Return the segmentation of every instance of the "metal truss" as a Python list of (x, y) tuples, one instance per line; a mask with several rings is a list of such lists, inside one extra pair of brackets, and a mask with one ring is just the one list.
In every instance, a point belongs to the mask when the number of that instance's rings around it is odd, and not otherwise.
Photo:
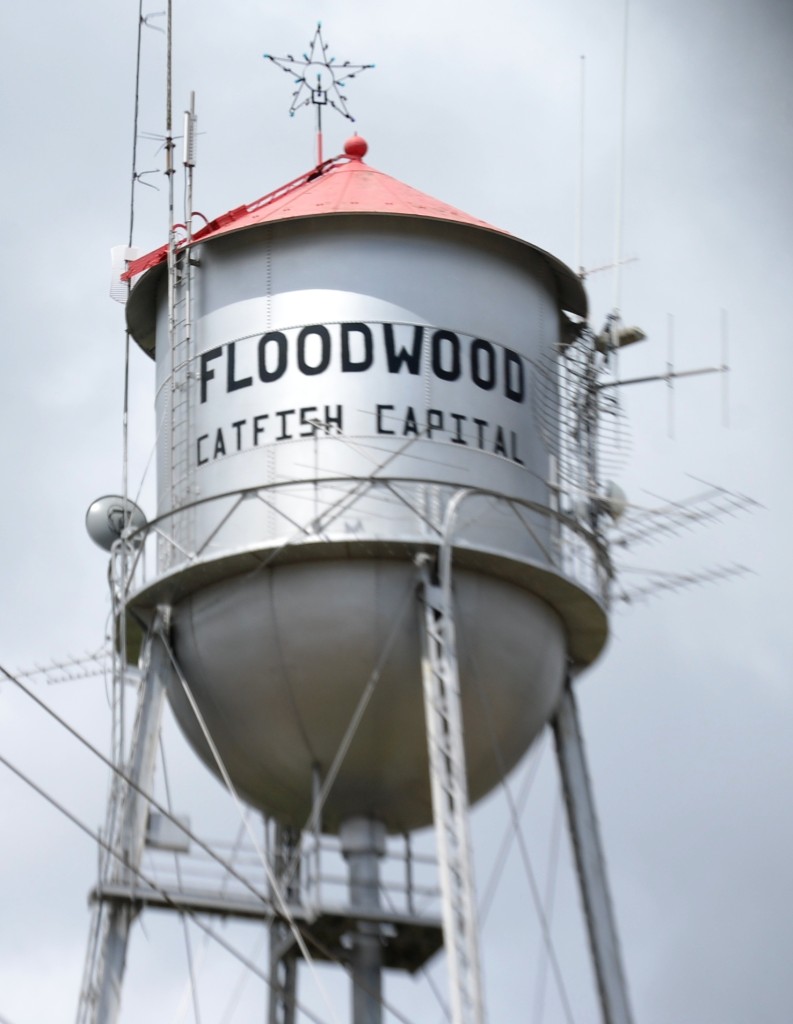
[(448, 965), (452, 1015), (452, 1024), (482, 1024), (484, 1017), (468, 809), (468, 798), (458, 669), (452, 616), (443, 589), (432, 581), (429, 567), (425, 559), (419, 566), (422, 634), (422, 672), (432, 799), (443, 906), (444, 941)]

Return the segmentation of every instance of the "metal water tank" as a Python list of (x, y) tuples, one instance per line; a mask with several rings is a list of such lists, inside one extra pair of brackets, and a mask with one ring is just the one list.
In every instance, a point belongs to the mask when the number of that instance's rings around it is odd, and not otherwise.
[[(471, 798), (484, 796), (520, 758), (556, 707), (569, 661), (583, 666), (595, 658), (606, 638), (606, 615), (592, 595), (561, 573), (548, 461), (531, 406), (534, 370), (560, 342), (563, 310), (584, 317), (587, 302), (579, 277), (550, 255), (367, 166), (365, 142), (356, 136), (341, 157), (282, 189), (210, 222), (176, 250), (169, 297), (166, 246), (132, 264), (128, 324), (137, 342), (157, 360), (158, 517), (148, 526), (158, 545), (156, 570), (132, 600), (141, 615), (169, 603), (175, 655), (232, 779), (248, 800), (288, 824), (305, 825), (316, 779), (328, 772), (367, 684), (372, 693), (322, 813), (328, 831), (350, 816), (368, 814), (398, 832), (432, 821), (422, 699), (415, 559), (440, 548), (450, 500), (462, 489), (470, 489), (449, 538), (454, 554), (454, 602)], [(212, 768), (215, 763), (181, 687), (169, 694), (177, 719), (193, 746)]]

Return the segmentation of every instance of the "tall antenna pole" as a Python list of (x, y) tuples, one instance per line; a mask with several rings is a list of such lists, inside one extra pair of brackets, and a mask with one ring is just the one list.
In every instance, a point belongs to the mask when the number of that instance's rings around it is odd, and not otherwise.
[[(184, 305), (183, 346), (186, 351), (186, 357), (189, 361), (192, 336), (192, 265), (191, 259), (194, 171), (196, 164), (196, 132), (195, 91), (190, 92), (190, 108), (184, 112), (183, 160), (184, 172), (184, 220), (186, 237), (184, 245), (182, 282), (184, 291)], [(184, 371), (189, 378), (189, 368)]]
[[(144, 24), (143, 9), (143, 0), (139, 0), (136, 57), (135, 87), (131, 165), (130, 200), (128, 241), (128, 248), (133, 246), (135, 202), (135, 190), (137, 179), (137, 150), (140, 97), (140, 84), (142, 33)], [(125, 344), (125, 363), (123, 393), (122, 434), (122, 494), (124, 499), (126, 516), (126, 504), (128, 497), (128, 433), (130, 333), (127, 329)], [(131, 282), (127, 282), (127, 290), (131, 289)]]
[(624, 181), (625, 173), (627, 73), (628, 65), (628, 44), (629, 0), (625, 0), (624, 11), (621, 93), (620, 136), (616, 196), (615, 252), (614, 260), (615, 268), (615, 285), (614, 312), (619, 313), (621, 302), (621, 269), (623, 254)]
[[(172, 131), (172, 0), (167, 2), (166, 48), (166, 112), (165, 150), (166, 164), (165, 173), (168, 180), (168, 271), (169, 311), (172, 311), (173, 266), (175, 251), (174, 220), (174, 162), (173, 157), (174, 143)], [(169, 338), (172, 334), (173, 325), (170, 321), (172, 318), (169, 312)]]
[(586, 60), (585, 55), (580, 56), (580, 96), (579, 141), (579, 173), (577, 203), (576, 251), (575, 260), (579, 276), (584, 277), (583, 250), (583, 215), (584, 195), (585, 147), (585, 82)]
[(183, 164), (185, 171), (184, 220), (188, 246), (192, 240), (193, 192), (194, 170), (196, 162), (196, 138), (195, 91), (190, 92), (190, 109), (184, 112), (184, 145)]
[[(122, 765), (125, 747), (125, 699), (127, 660), (126, 598), (128, 545), (122, 544), (120, 550), (121, 585), (118, 629), (119, 641), (117, 657), (118, 672), (113, 674), (114, 702), (118, 708), (114, 717), (113, 749), (118, 752), (117, 764)], [(142, 32), (145, 21), (143, 14), (143, 0), (139, 0), (136, 51), (135, 91), (133, 121), (128, 242), (128, 253), (133, 245), (135, 203), (135, 190), (137, 179), (137, 150), (140, 97), (140, 87)], [(122, 423), (122, 494), (124, 527), (128, 525), (130, 515), (128, 470), (129, 452), (129, 396), (130, 332), (128, 328), (125, 333)], [(131, 287), (131, 282), (127, 282), (127, 293)]]
[(173, 227), (174, 223), (174, 170), (173, 151), (174, 147), (172, 117), (172, 58), (173, 48), (172, 25), (172, 0), (167, 1), (166, 48), (166, 135), (165, 143), (166, 161), (165, 173), (168, 178), (168, 215), (169, 245), (172, 244)]

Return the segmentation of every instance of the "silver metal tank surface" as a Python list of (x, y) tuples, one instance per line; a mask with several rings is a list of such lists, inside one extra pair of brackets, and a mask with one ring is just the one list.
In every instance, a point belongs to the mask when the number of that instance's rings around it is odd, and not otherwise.
[[(416, 576), (410, 563), (377, 559), (350, 559), (341, 561), (287, 565), (213, 585), (196, 592), (178, 605), (175, 623), (176, 652), (230, 774), (247, 799), (297, 828), (306, 825), (311, 808), (312, 766), (330, 767), (369, 679), (379, 670), (377, 685), (332, 789), (322, 823), (331, 832), (355, 813), (372, 816), (397, 833), (432, 822), (421, 685)], [(455, 580), (455, 609), (470, 795), (479, 799), (515, 764), (555, 708), (564, 671), (565, 643), (561, 620), (545, 603), (516, 585), (462, 569)], [(183, 693), (172, 693), (172, 706), (190, 741), (208, 763), (212, 760)]]
[[(289, 539), (343, 492), (322, 478), (375, 477), (415, 481), (408, 497), (421, 513), (378, 492), (333, 517), (323, 531), (324, 538), (374, 538), (425, 541), (432, 535), (422, 517), (438, 518), (441, 485), (477, 486), (547, 504), (548, 457), (534, 426), (530, 406), (531, 363), (558, 340), (559, 318), (551, 275), (542, 263), (510, 259), (509, 240), (467, 231), (433, 222), (338, 217), (285, 223), (220, 238), (196, 248), (195, 326), (196, 352), (190, 459), (196, 496), (204, 497), (254, 486), (289, 483), (270, 498), (272, 508), (254, 502), (216, 533), (201, 554), (206, 557), (248, 544), (277, 544)], [(535, 540), (516, 522), (502, 522), (496, 533), (485, 519), (478, 532), (485, 545), (546, 562), (541, 546), (550, 542), (550, 519)], [(203, 505), (195, 514), (191, 540), (197, 542), (216, 527), (232, 502)], [(157, 422), (167, 424), (171, 366), (167, 352), (157, 360)], [(169, 448), (163, 436), (158, 450), (160, 481), (166, 481)], [(161, 300), (157, 336), (167, 336), (167, 304)], [(171, 495), (161, 482), (159, 515), (170, 511)], [(164, 556), (176, 567), (186, 560), (175, 547)]]
[[(368, 212), (280, 220), (213, 237), (192, 246), (191, 351), (185, 368), (169, 349), (166, 277), (161, 268), (147, 271), (133, 289), (127, 313), (140, 341), (146, 320), (156, 325), (158, 456), (157, 570), (133, 600), (143, 611), (165, 601), (173, 605), (173, 642), (178, 659), (231, 776), (249, 801), (296, 827), (305, 824), (311, 801), (312, 769), (327, 772), (371, 673), (382, 673), (323, 812), (327, 830), (353, 815), (374, 815), (394, 831), (431, 823), (421, 682), (415, 555), (437, 550), (449, 499), (463, 487), (487, 491), (463, 502), (454, 534), (454, 594), (470, 790), (474, 800), (486, 793), (523, 754), (556, 706), (568, 660), (593, 660), (605, 639), (605, 617), (596, 600), (559, 574), (554, 521), (530, 507), (550, 507), (548, 461), (531, 410), (533, 366), (559, 341), (561, 313), (557, 270), (536, 250), (504, 234), (431, 218)], [(170, 701), (188, 739), (211, 767), (212, 759), (182, 692), (171, 692)], [(521, 500), (520, 515), (497, 496)]]

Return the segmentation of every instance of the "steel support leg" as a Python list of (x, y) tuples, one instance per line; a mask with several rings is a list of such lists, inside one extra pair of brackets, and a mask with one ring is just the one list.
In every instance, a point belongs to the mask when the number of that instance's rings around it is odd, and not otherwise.
[(426, 563), (420, 566), (420, 588), (422, 636), (422, 672), (432, 799), (443, 906), (444, 943), (448, 962), (452, 1024), (482, 1024), (484, 1016), (480, 969), (476, 908), (468, 815), (468, 796), (455, 636), (448, 592), (433, 583)]
[[(297, 980), (297, 955), (293, 948), (291, 928), (282, 921), (275, 919), (269, 927), (270, 978), (268, 1024), (295, 1024), (295, 1015)], [(275, 828), (275, 847), (273, 863), (273, 873), (287, 903), (298, 903), (300, 866), (298, 862), (300, 841), (299, 833), (278, 824)]]
[(577, 867), (590, 943), (598, 986), (604, 1024), (633, 1024), (615, 922), (607, 882), (605, 862), (586, 763), (577, 707), (571, 684), (568, 679), (553, 724), (558, 761)]
[[(379, 862), (385, 852), (385, 829), (382, 824), (367, 818), (353, 818), (343, 822), (339, 833), (343, 854), (348, 865), (350, 902), (353, 908), (377, 909), (380, 905), (379, 882)], [(379, 925), (359, 920), (352, 938), (351, 962), (352, 972), (352, 999), (353, 1005), (352, 1024), (382, 1024), (382, 948)]]
[[(165, 680), (172, 670), (169, 655), (154, 629), (148, 639), (148, 655), (144, 678), (141, 684), (137, 714), (127, 774), (144, 792), (151, 793), (163, 705)], [(114, 1024), (118, 1019), (129, 935), (134, 913), (129, 903), (114, 902), (109, 906), (95, 984), (96, 1010), (93, 1018), (97, 1024)], [(141, 863), (145, 841), (149, 807), (145, 797), (127, 785), (126, 790), (119, 845), (123, 860), (114, 876), (119, 880), (134, 882)], [(156, 629), (162, 628), (159, 617)]]

